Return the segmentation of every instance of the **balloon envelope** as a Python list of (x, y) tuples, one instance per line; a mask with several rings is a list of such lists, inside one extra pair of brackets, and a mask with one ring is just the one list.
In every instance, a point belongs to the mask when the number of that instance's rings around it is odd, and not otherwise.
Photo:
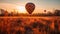
[(31, 14), (34, 10), (35, 8), (35, 4), (31, 3), (27, 3), (25, 7), (28, 13)]

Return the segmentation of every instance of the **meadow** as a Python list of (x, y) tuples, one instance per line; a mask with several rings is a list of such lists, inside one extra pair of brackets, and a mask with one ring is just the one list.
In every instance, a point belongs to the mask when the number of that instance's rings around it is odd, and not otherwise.
[(28, 16), (30, 17), (25, 17), (21, 16), (17, 17), (16, 16), (14, 17), (0, 17), (0, 34), (60, 34), (60, 17), (55, 16), (51, 16), (47, 17), (48, 16), (44, 17), (43, 16), (41, 17), (42, 16), (39, 17), (35, 16), (37, 17), (32, 16), (34, 17), (30, 16), (32, 17)]

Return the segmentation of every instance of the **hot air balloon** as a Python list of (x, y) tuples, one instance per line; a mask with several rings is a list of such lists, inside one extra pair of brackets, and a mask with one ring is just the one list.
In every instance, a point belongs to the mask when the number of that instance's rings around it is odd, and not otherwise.
[(28, 13), (31, 14), (33, 13), (31, 12), (33, 12), (35, 8), (35, 4), (31, 3), (27, 3), (25, 7)]

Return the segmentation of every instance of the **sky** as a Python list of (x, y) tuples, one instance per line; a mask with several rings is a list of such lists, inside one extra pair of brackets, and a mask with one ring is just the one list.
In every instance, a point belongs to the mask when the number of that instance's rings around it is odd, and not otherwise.
[(10, 11), (10, 10), (15, 9), (16, 9), (17, 6), (25, 6), (26, 4), (26, 3), (30, 2), (34, 3), (36, 7), (35, 8), (34, 12), (32, 13), (41, 13), (45, 10), (47, 10), (48, 13), (48, 11), (53, 12), (53, 10), (58, 9), (60, 10), (60, 0), (0, 0), (0, 8), (6, 9)]

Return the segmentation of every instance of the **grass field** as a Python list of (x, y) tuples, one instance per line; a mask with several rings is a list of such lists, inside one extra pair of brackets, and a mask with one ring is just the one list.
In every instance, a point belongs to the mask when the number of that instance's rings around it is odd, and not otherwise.
[(41, 16), (43, 17), (39, 16), (41, 17), (31, 17), (33, 16), (29, 17), (31, 16), (27, 17), (19, 16), (20, 17), (15, 16), (13, 17), (0, 17), (0, 34), (59, 34), (60, 32), (60, 17), (54, 16), (50, 16), (46, 17), (48, 16), (45, 17)]

